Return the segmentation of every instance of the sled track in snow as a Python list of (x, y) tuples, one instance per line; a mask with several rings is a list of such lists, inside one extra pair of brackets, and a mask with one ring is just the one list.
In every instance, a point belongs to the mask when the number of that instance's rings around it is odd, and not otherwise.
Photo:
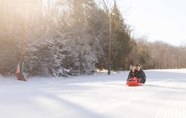
[(160, 102), (155, 102), (154, 100), (154, 102), (151, 107), (151, 104), (149, 107), (150, 111), (145, 115), (141, 117), (143, 118), (145, 117), (148, 118), (185, 118), (186, 116), (185, 109), (186, 111), (185, 106), (186, 106), (185, 101), (185, 96), (182, 95), (185, 93), (176, 93), (175, 95), (175, 93), (170, 96), (165, 97), (162, 99), (156, 100)]
[[(130, 116), (128, 116), (126, 117), (133, 118), (176, 118), (186, 118), (186, 79), (184, 78), (177, 80), (166, 80), (150, 81), (144, 86), (142, 87), (148, 86), (150, 87), (146, 87), (151, 90), (146, 90), (144, 89), (142, 90), (147, 92), (145, 93), (149, 93), (149, 96), (142, 96), (140, 97), (144, 97), (144, 101), (145, 102), (139, 101), (143, 103), (136, 103), (131, 106), (139, 108), (137, 109), (133, 109), (134, 113), (133, 115), (130, 111)], [(140, 111), (135, 113), (135, 110)]]
[(179, 72), (182, 70), (170, 72), (155, 70), (150, 71), (146, 71), (147, 81), (143, 86), (129, 87), (125, 84), (128, 73), (127, 72), (117, 73), (109, 75), (84, 76), (66, 79), (61, 78), (57, 79), (48, 79), (34, 78), (30, 79), (26, 82), (19, 81), (12, 79), (8, 80), (6, 79), (0, 78), (0, 116), (3, 118), (60, 118), (64, 117), (67, 118), (186, 118), (186, 69), (181, 73)]

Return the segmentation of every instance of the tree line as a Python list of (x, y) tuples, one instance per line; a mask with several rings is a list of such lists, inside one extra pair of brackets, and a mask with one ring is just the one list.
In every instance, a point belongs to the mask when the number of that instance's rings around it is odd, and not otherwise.
[(186, 47), (184, 46), (174, 46), (161, 41), (149, 42), (144, 38), (143, 37), (141, 38), (136, 39), (136, 46), (133, 51), (132, 56), (131, 62), (134, 61), (140, 61), (145, 69), (174, 69), (185, 68), (186, 60), (185, 62), (186, 56), (185, 57), (186, 51)]
[[(114, 5), (110, 6), (104, 0), (100, 0), (103, 6), (98, 5), (98, 2), (91, 0), (15, 0), (17, 1), (9, 0), (0, 0), (0, 63), (1, 61), (0, 70), (0, 74), (5, 75), (13, 74), (15, 72), (17, 63), (20, 61), (22, 40), (25, 32), (24, 28), (26, 23), (26, 43), (24, 60), (25, 66), (25, 72), (30, 76), (62, 76), (86, 74), (94, 73), (96, 69), (107, 69), (108, 65), (109, 51), (108, 46), (109, 36), (112, 35), (110, 51), (111, 69), (116, 70), (124, 70), (128, 69), (130, 64), (133, 63), (140, 62), (145, 69), (156, 68), (183, 68), (185, 63), (185, 48), (172, 46), (161, 42), (156, 42), (150, 43), (145, 40), (147, 39), (141, 38), (135, 39), (131, 37), (131, 31), (130, 26), (127, 25), (117, 4), (117, 1), (114, 1)], [(110, 32), (110, 24), (112, 27), (112, 32)]]

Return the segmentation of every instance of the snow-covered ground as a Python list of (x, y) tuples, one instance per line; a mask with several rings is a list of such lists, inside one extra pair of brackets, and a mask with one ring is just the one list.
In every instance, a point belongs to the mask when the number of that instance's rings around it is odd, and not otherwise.
[(0, 117), (3, 118), (186, 118), (186, 69), (181, 69), (177, 70), (149, 70), (145, 71), (147, 77), (147, 81), (145, 85), (136, 87), (129, 87), (125, 85), (128, 72), (121, 72), (113, 73), (110, 75), (104, 74), (98, 74), (89, 76), (85, 76), (66, 78), (40, 78), (42, 77), (29, 78), (27, 82), (19, 81), (12, 77), (6, 78), (0, 76)]

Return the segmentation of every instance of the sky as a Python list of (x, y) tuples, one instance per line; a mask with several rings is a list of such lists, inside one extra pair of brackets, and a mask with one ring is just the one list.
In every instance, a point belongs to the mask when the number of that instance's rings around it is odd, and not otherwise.
[(186, 1), (184, 0), (122, 0), (122, 3), (120, 0), (119, 7), (120, 8), (126, 23), (130, 26), (133, 31), (132, 36), (136, 38), (144, 36), (147, 37), (148, 41), (152, 42), (155, 41), (162, 41), (176, 46), (185, 45), (186, 45), (186, 9), (185, 4), (186, 6)]

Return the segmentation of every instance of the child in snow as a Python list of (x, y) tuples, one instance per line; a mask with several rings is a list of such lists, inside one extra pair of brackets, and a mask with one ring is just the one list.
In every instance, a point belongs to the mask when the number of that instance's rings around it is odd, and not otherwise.
[(147, 82), (146, 81), (146, 76), (144, 72), (141, 68), (139, 63), (136, 64), (136, 69), (134, 73), (135, 77), (139, 78), (138, 79), (138, 82), (143, 83)]
[(135, 74), (136, 67), (134, 65), (130, 65), (130, 71), (128, 75), (127, 81), (131, 78), (135, 77), (134, 72)]

